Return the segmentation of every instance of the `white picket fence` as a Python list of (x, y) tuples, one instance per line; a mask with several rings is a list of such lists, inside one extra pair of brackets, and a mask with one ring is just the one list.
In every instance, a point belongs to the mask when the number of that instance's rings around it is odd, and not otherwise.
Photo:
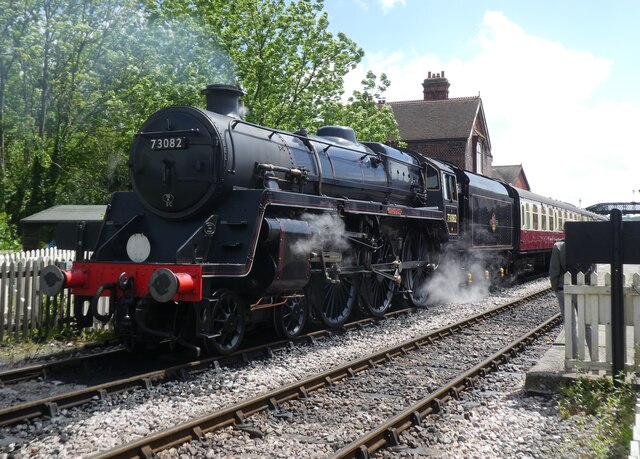
[[(592, 273), (590, 285), (585, 285), (585, 277), (583, 273), (578, 273), (576, 285), (572, 285), (570, 273), (566, 273), (564, 278), (565, 310), (565, 368), (570, 369), (577, 369), (581, 371), (598, 372), (602, 371), (611, 374), (612, 370), (611, 286), (611, 274), (607, 273)], [(625, 331), (625, 370), (627, 374), (638, 370), (640, 362), (640, 274), (626, 270), (627, 274), (623, 276), (624, 317)], [(573, 326), (577, 327), (577, 358), (572, 358), (574, 351), (570, 330)], [(590, 325), (591, 347), (587, 346), (586, 325)], [(574, 294), (577, 305), (577, 314), (573, 313), (572, 298)]]
[(40, 291), (40, 272), (45, 266), (56, 263), (74, 261), (76, 251), (60, 250), (53, 248), (0, 255), (0, 325), (0, 341), (7, 339), (25, 339), (36, 329), (41, 331), (63, 323), (68, 323), (73, 315), (72, 298), (64, 291), (56, 297), (47, 297)]
[(52, 260), (56, 260), (60, 261), (65, 260), (75, 260), (75, 251), (71, 250), (61, 250), (53, 247), (51, 248), (45, 248), (22, 252), (14, 252), (0, 255), (0, 263), (17, 262), (31, 260), (36, 260), (42, 258), (46, 258)]

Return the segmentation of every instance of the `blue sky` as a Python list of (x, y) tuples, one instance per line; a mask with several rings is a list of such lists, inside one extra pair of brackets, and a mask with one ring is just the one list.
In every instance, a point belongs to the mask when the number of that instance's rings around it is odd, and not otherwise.
[(493, 0), (489, 1), (457, 0), (324, 0), (331, 31), (342, 31), (365, 51), (365, 58), (359, 67), (346, 78), (347, 92), (356, 88), (367, 70), (387, 74), (392, 83), (385, 96), (389, 101), (422, 99), (422, 81), (429, 72), (445, 72), (450, 84), (450, 98), (481, 95), (487, 120), (495, 165), (522, 164), (533, 191), (546, 196), (584, 206), (600, 202), (640, 200), (640, 44), (640, 1)]

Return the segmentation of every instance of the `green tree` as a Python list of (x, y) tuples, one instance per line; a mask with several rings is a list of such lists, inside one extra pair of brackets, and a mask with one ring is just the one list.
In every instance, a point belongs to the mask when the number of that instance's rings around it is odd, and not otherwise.
[(14, 224), (25, 215), (54, 204), (105, 202), (111, 192), (128, 186), (127, 156), (131, 140), (142, 123), (155, 109), (172, 104), (204, 105), (198, 90), (210, 83), (240, 83), (246, 91), (247, 120), (283, 129), (314, 128), (329, 121), (354, 126), (363, 140), (389, 139), (395, 136), (388, 108), (376, 109), (375, 98), (389, 85), (384, 76), (378, 85), (375, 76), (369, 76), (363, 90), (355, 93), (345, 107), (340, 103), (344, 76), (360, 62), (364, 52), (342, 33), (328, 33), (328, 19), (320, 0), (59, 0), (0, 0), (0, 211)]
[(232, 2), (225, 0), (167, 0), (162, 3), (161, 12), (168, 17), (177, 17), (187, 14), (203, 17), (212, 32), (218, 35), (221, 47), (229, 56), (235, 67), (237, 79), (247, 93), (243, 99), (248, 110), (246, 120), (259, 124), (289, 130), (317, 125), (319, 116), (325, 105), (338, 102), (343, 92), (343, 77), (359, 63), (364, 52), (351, 40), (342, 33), (334, 35), (328, 31), (328, 19), (321, 0), (239, 0)]
[(379, 79), (372, 71), (368, 71), (365, 79), (361, 81), (362, 90), (355, 90), (348, 100), (347, 104), (333, 103), (325, 108), (323, 123), (329, 125), (342, 125), (352, 127), (356, 133), (357, 138), (362, 141), (387, 142), (397, 142), (399, 138), (399, 130), (392, 109), (387, 105), (381, 102), (384, 93), (391, 83), (383, 72)]
[(16, 67), (25, 31), (33, 24), (32, 2), (28, 0), (0, 0), (0, 213), (5, 211), (5, 190), (7, 175), (6, 165), (7, 147), (7, 93), (9, 89), (9, 80)]
[(231, 81), (232, 70), (226, 57), (219, 51), (215, 37), (200, 23), (193, 18), (170, 19), (151, 14), (139, 0), (0, 0), (0, 116), (0, 192), (14, 223), (26, 214), (54, 204), (104, 202), (112, 191), (125, 188), (128, 182), (126, 161), (131, 140), (142, 121), (152, 112), (163, 106), (174, 104), (199, 104), (201, 99), (196, 89), (215, 79)]

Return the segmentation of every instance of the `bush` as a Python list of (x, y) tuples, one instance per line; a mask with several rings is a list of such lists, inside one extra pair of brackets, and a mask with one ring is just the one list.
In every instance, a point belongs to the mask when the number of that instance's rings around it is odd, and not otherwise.
[(576, 383), (568, 387), (562, 389), (558, 407), (560, 415), (564, 418), (581, 415), (594, 420), (595, 424), (595, 431), (593, 436), (587, 440), (593, 453), (593, 457), (599, 458), (620, 457), (626, 457), (633, 432), (632, 432), (635, 415), (636, 392), (632, 383), (621, 382), (617, 388), (611, 379), (605, 377), (597, 379), (589, 379), (580, 376)]
[(15, 228), (9, 223), (9, 218), (7, 214), (3, 212), (4, 213), (0, 213), (0, 250), (10, 250), (8, 251), (23, 250), (19, 239), (16, 234)]

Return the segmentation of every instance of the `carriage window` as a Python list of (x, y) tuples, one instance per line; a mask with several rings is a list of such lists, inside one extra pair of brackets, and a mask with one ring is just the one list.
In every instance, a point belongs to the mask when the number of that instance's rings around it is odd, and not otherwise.
[(530, 204), (526, 204), (526, 221), (525, 225), (526, 229), (531, 229), (531, 215)]
[(549, 228), (550, 230), (554, 230), (556, 229), (555, 224), (555, 215), (557, 211), (554, 209), (550, 209), (549, 222)]
[(546, 230), (548, 229), (547, 222), (547, 208), (543, 206), (542, 208), (541, 215), (541, 228), (542, 230)]
[(426, 172), (426, 186), (428, 190), (438, 190), (440, 186), (439, 183), (439, 175), (437, 170), (431, 165), (427, 165)]
[(539, 229), (539, 223), (538, 206), (534, 204), (532, 207), (533, 219), (532, 225), (532, 229), (536, 230)]

